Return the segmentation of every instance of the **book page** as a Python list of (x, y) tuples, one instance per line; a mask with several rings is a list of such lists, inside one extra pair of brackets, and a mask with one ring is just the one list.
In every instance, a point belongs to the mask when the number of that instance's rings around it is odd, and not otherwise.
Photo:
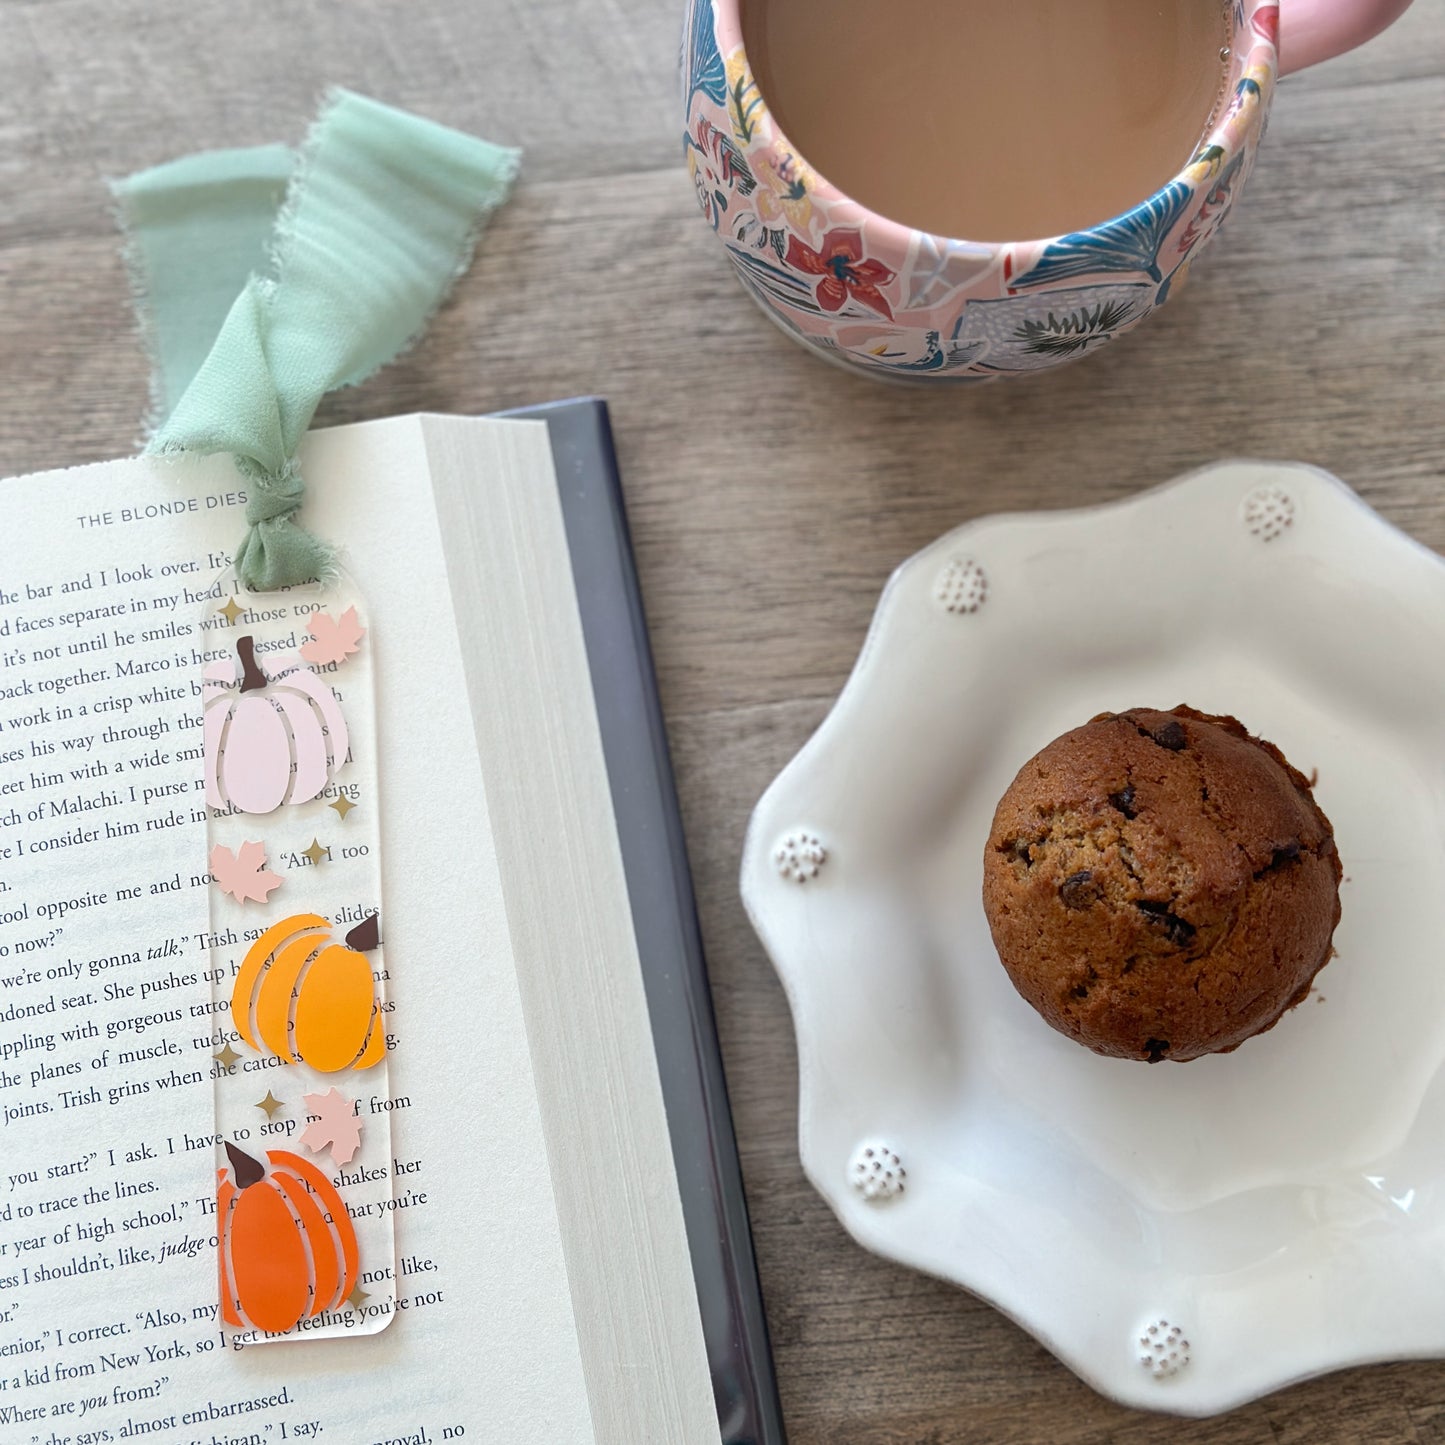
[[(305, 521), (346, 548), (346, 565), (370, 598), (381, 742), (383, 905), (389, 950), (390, 1196), (398, 1264), (395, 1314), (374, 1337), (239, 1347), (217, 1319), (212, 1079), (221, 1026), (211, 1001), (200, 716), (201, 645), (194, 628), (202, 595), (243, 530), (244, 487), (227, 459), (178, 465), (136, 460), (0, 483), (0, 1025), (0, 1440), (50, 1445), (148, 1438), (200, 1445), (248, 1441), (591, 1441), (593, 1434), (479, 760), (460, 674), (458, 639), (416, 423), (405, 419), (313, 437), (302, 459), (311, 490)], [(256, 1110), (255, 1139), (289, 1140), (298, 1122)]]
[[(597, 1440), (608, 1445), (718, 1441), (719, 1419), (664, 1101), (604, 746), (590, 690), (580, 706), (576, 678), (590, 674), (580, 611), (603, 600), (577, 587), (547, 429), (538, 421), (501, 430), (462, 418), (424, 417), (423, 423), (456, 608), (470, 621), (463, 652), (533, 1057), (557, 1061), (537, 1078), (542, 1121), (554, 1174), (569, 1183), (557, 1206), (576, 1315), (593, 1326), (580, 1339)], [(498, 479), (488, 490), (474, 485), (480, 474)], [(681, 1127), (700, 1127), (694, 1114), (683, 1112)]]

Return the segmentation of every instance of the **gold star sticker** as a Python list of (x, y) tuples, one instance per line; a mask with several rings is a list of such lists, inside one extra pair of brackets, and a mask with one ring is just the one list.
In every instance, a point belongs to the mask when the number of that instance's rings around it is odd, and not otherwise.
[(242, 1057), (239, 1053), (235, 1051), (228, 1040), (221, 1052), (214, 1055), (215, 1060), (219, 1062), (228, 1070)]
[(329, 806), (337, 812), (339, 818), (344, 820), (352, 809), (357, 806), (344, 796), (340, 796), (333, 802)]
[(365, 1300), (370, 1298), (370, 1294), (362, 1289), (358, 1283), (346, 1298), (346, 1302), (359, 1311)]
[(267, 1094), (264, 1099), (258, 1102), (255, 1107), (264, 1111), (269, 1119), (273, 1117), (276, 1111), (284, 1107), (283, 1102), (275, 1098), (272, 1092), (268, 1090)]
[(302, 855), (308, 858), (313, 866), (318, 865), (324, 859), (329, 859), (329, 849), (318, 842), (314, 837), (310, 848), (302, 851)]
[(217, 609), (221, 615), (225, 616), (228, 624), (234, 624), (237, 618), (246, 610), (239, 604), (233, 595), (228, 601), (226, 605)]

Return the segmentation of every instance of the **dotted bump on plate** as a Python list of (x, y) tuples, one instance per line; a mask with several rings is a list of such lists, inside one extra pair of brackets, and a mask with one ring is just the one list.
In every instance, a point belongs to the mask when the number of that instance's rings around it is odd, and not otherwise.
[(987, 575), (979, 564), (971, 558), (952, 558), (940, 572), (935, 582), (934, 595), (937, 602), (949, 613), (959, 615), (976, 613), (986, 602), (988, 587)]
[(1278, 540), (1295, 522), (1296, 508), (1293, 497), (1281, 486), (1270, 484), (1256, 488), (1243, 500), (1241, 512), (1242, 520), (1253, 536), (1266, 543)]
[(849, 1182), (866, 1199), (879, 1202), (893, 1198), (905, 1192), (906, 1174), (899, 1155), (885, 1142), (875, 1139), (863, 1141), (854, 1152), (848, 1167)]
[(774, 850), (774, 860), (781, 877), (803, 885), (817, 877), (828, 858), (827, 849), (814, 834), (801, 830), (792, 832), (782, 839)]
[(1172, 1378), (1189, 1365), (1191, 1347), (1181, 1328), (1165, 1319), (1159, 1319), (1144, 1327), (1138, 1338), (1139, 1359), (1141, 1366), (1149, 1371), (1156, 1380)]

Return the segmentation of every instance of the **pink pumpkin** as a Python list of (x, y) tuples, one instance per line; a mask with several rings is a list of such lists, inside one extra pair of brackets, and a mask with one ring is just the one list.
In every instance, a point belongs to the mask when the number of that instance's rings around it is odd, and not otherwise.
[(236, 643), (237, 658), (210, 663), (204, 671), (204, 732), (207, 802), (212, 808), (225, 809), (228, 804), (245, 813), (266, 814), (287, 803), (302, 803), (319, 796), (331, 776), (346, 760), (350, 741), (337, 697), (329, 686), (297, 656), (279, 657), (267, 673), (257, 664), (253, 637), (243, 636)]

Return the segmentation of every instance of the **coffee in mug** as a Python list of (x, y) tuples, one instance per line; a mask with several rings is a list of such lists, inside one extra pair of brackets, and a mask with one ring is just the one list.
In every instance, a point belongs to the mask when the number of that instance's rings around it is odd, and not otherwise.
[(926, 233), (988, 243), (1081, 232), (1129, 210), (1165, 185), (1186, 167), (1226, 100), (1233, 0), (742, 0), (742, 36), (762, 100), (797, 152), (834, 187), (879, 215)]

